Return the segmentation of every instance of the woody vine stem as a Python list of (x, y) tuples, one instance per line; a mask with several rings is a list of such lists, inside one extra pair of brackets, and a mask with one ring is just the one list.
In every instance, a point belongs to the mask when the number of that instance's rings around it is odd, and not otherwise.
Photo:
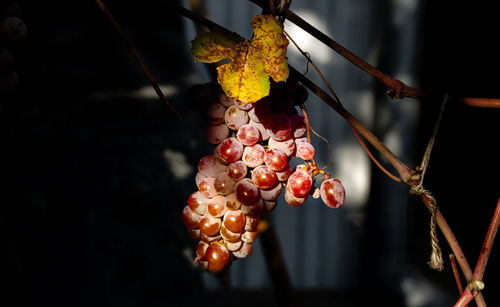
[[(477, 264), (473, 274), (457, 240), (439, 209), (434, 207), (428, 192), (420, 195), (427, 208), (435, 215), (436, 222), (450, 246), (468, 283), (457, 306), (463, 306), (474, 297), (478, 306), (487, 306), (480, 291), (484, 285), (481, 280), (499, 223), (500, 217), (500, 198), (496, 209)], [(299, 81), (308, 88), (346, 120), (354, 130), (360, 133), (379, 153), (383, 155), (394, 168), (403, 182), (407, 184), (413, 189), (421, 184), (421, 173), (407, 166), (358, 120), (344, 108), (332, 90), (332, 97), (318, 86), (291, 66), (289, 66), (291, 77)], [(409, 87), (399, 80), (389, 77), (354, 54), (303, 20), (285, 7), (281, 12), (282, 16), (294, 23), (331, 48), (339, 54), (366, 72), (389, 88), (388, 93), (391, 97), (399, 99), (405, 97), (420, 98), (433, 96), (437, 94)], [(128, 40), (119, 26), (100, 0), (95, 1), (115, 27), (155, 89), (155, 82), (132, 45)], [(229, 30), (174, 3), (168, 1), (166, 2), (181, 15), (211, 29), (231, 32)], [(455, 100), (474, 107), (481, 107), (500, 108), (500, 100), (485, 98), (456, 98)], [(172, 113), (179, 119), (180, 116), (162, 94), (157, 90), (158, 95)], [(267, 1), (250, 0), (265, 9), (269, 9)]]

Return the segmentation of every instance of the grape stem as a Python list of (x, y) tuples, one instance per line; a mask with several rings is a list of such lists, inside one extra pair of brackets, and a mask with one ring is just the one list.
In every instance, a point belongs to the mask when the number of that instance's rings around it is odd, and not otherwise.
[(456, 283), (459, 294), (462, 294), (463, 290), (463, 287), (461, 282), (459, 273), (456, 262), (455, 257), (453, 254), (450, 254), (449, 257), (451, 266)]
[(97, 5), (112, 24), (129, 50), (129, 51), (136, 61), (154, 89), (159, 98), (165, 105), (168, 109), (178, 120), (182, 120), (182, 116), (174, 107), (171, 103), (164, 95), (157, 83), (142, 59), (138, 53), (134, 46), (128, 38), (121, 27), (113, 16), (109, 11), (101, 0), (94, 0)]

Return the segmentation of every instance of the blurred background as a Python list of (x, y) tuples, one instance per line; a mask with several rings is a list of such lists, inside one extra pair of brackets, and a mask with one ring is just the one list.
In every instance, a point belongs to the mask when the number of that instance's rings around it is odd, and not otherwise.
[[(13, 43), (3, 36), (0, 42), (13, 56), (13, 69), (20, 79), (17, 88), (0, 92), (0, 268), (2, 306), (200, 306), (279, 306), (258, 239), (252, 257), (232, 264), (229, 287), (191, 263), (196, 242), (187, 237), (179, 215), (189, 195), (197, 189), (194, 180), (198, 160), (213, 151), (204, 137), (202, 114), (183, 105), (183, 94), (191, 85), (211, 81), (204, 65), (193, 61), (188, 49), (196, 33), (192, 22), (179, 16), (162, 0), (128, 2), (112, 0), (103, 1), (117, 19), (165, 93), (185, 119), (178, 122), (159, 101), (156, 94), (112, 26), (93, 1), (18, 1), (19, 15), (28, 30), (25, 41)], [(281, 200), (272, 217), (298, 305), (334, 306), (451, 306), (459, 296), (448, 260), (449, 249), (442, 235), (439, 239), (446, 263), (444, 272), (434, 272), (426, 265), (429, 255), (429, 214), (417, 197), (409, 195), (407, 186), (393, 182), (371, 163), (344, 120), (311, 93), (306, 104), (313, 128), (329, 141), (336, 161), (330, 173), (342, 180), (348, 199), (344, 207), (333, 211), (314, 198), (294, 209)], [(293, 0), (291, 10), (379, 69), (411, 86), (461, 96), (500, 98), (498, 34), (492, 3), (483, 0), (465, 4), (448, 1), (386, 0)], [(471, 108), (452, 101), (447, 105), (423, 186), (434, 193), (439, 206), (463, 248), (470, 265), (474, 267), (499, 194), (499, 109)], [(418, 166), (442, 103), (439, 99), (393, 101), (385, 95), (385, 87), (286, 20), (284, 29), (310, 54), (349, 111), (355, 115), (410, 167)], [(209, 18), (249, 39), (252, 33), (249, 21), (262, 10), (248, 0), (206, 0)], [(494, 246), (484, 279), (486, 301), (491, 306), (500, 305), (498, 246)], [(290, 44), (288, 52), (289, 62), (302, 73), (308, 69), (304, 57)], [(318, 138), (313, 138), (318, 162), (329, 164), (328, 146)], [(1, 1), (0, 23), (6, 18), (13, 1)], [(307, 76), (320, 85), (320, 80), (309, 66)], [(176, 1), (187, 8), (189, 1)]]

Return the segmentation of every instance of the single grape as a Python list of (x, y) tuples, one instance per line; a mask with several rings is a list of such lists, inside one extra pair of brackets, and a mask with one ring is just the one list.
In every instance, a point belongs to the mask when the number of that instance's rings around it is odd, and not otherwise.
[(236, 138), (232, 137), (232, 138), (225, 139), (220, 145), (219, 150), (219, 155), (223, 161), (227, 163), (231, 163), (236, 161), (240, 159), (243, 153), (243, 146)]
[(241, 233), (245, 225), (246, 219), (245, 214), (242, 213), (241, 210), (228, 210), (225, 214), (223, 220), (223, 225), (230, 231), (236, 233)]
[(213, 273), (218, 272), (224, 268), (228, 262), (230, 257), (228, 249), (222, 244), (218, 242), (212, 242), (207, 249), (205, 254), (208, 264), (208, 270)]
[(214, 156), (206, 156), (201, 159), (200, 160), (198, 164), (198, 171), (203, 175), (206, 177), (215, 177), (226, 170), (226, 166), (220, 163), (216, 157)]
[(244, 111), (239, 109), (234, 105), (233, 105), (226, 110), (224, 116), (226, 125), (231, 129), (234, 130), (238, 130), (242, 125), (247, 124), (249, 120), (247, 112)]
[(288, 163), (288, 157), (284, 152), (280, 150), (275, 148), (270, 148), (272, 149), (268, 149), (265, 153), (264, 160), (265, 164), (271, 168), (272, 170), (277, 171), (283, 170), (287, 165)]
[(219, 124), (221, 125), (212, 125), (207, 128), (206, 133), (206, 138), (209, 143), (215, 145), (219, 144), (225, 139), (229, 136), (229, 131), (228, 127), (224, 124)]
[(221, 91), (219, 91), (219, 93), (218, 97), (219, 101), (223, 106), (228, 107), (235, 105), (236, 100), (233, 98), (226, 95)]
[(227, 195), (225, 201), (226, 207), (230, 210), (238, 210), (241, 208), (242, 204), (241, 202), (237, 200), (236, 195), (235, 193), (230, 193), (232, 194)]
[(244, 179), (236, 183), (235, 188), (235, 192), (237, 200), (241, 202), (244, 205), (252, 205), (260, 199), (259, 194), (258, 188), (254, 185), (250, 179)]
[(27, 28), (23, 20), (18, 17), (11, 16), (4, 19), (0, 26), (0, 32), (6, 37), (12, 41), (16, 43), (20, 43), (22, 41), (26, 39), (27, 33)]
[(313, 145), (307, 142), (303, 142), (296, 145), (296, 157), (300, 158), (305, 161), (313, 159), (315, 154), (315, 150)]
[(210, 245), (202, 241), (201, 241), (197, 244), (196, 249), (196, 256), (195, 261), (198, 262), (204, 260), (206, 260), (205, 256), (208, 246)]
[(235, 181), (238, 181), (246, 177), (248, 169), (244, 162), (240, 160), (228, 164), (227, 169), (227, 173), (230, 178)]
[(214, 186), (214, 187), (218, 194), (223, 195), (227, 195), (233, 192), (235, 183), (231, 178), (226, 172), (224, 172), (215, 177)]
[(245, 258), (251, 255), (253, 248), (251, 243), (243, 242), (243, 243), (240, 249), (232, 252), (235, 257), (238, 258)]
[(212, 242), (221, 240), (222, 238), (219, 232), (218, 232), (214, 235), (213, 236), (209, 236), (205, 234), (200, 231), (200, 235), (199, 237), (202, 241), (206, 243), (210, 243)]
[(205, 214), (207, 209), (207, 205), (209, 201), (209, 199), (202, 195), (201, 192), (197, 191), (193, 193), (192, 193), (188, 199), (188, 205), (190, 209), (194, 212), (199, 215), (203, 215)]
[(271, 103), (267, 102), (256, 102), (254, 108), (248, 111), (248, 115), (250, 119), (258, 123), (260, 123), (272, 114), (272, 108)]
[(272, 187), (276, 181), (276, 175), (274, 171), (268, 166), (266, 165), (262, 165), (257, 167), (253, 170), (252, 175), (251, 177), (254, 184), (260, 189), (267, 189)]
[(237, 136), (238, 140), (244, 145), (247, 146), (251, 146), (255, 144), (259, 141), (260, 137), (260, 133), (258, 128), (249, 124), (245, 124), (238, 129)]
[(321, 198), (326, 205), (332, 208), (339, 208), (344, 204), (345, 200), (345, 189), (339, 179), (330, 179), (326, 180), (321, 184), (320, 189)]
[(224, 106), (218, 103), (211, 103), (208, 107), (206, 111), (206, 118), (208, 123), (212, 125), (218, 125), (224, 123), (224, 120), (226, 109)]
[(280, 114), (274, 114), (267, 118), (265, 123), (263, 123), (272, 139), (279, 141), (284, 141), (289, 139), (291, 134), (291, 130), (292, 128), (290, 119), (286, 115)]
[(225, 196), (218, 195), (209, 200), (207, 207), (207, 209), (208, 213), (214, 217), (218, 217), (219, 218), (223, 216), (226, 212), (227, 211), (227, 207), (225, 205)]
[(220, 218), (217, 218), (207, 214), (207, 215), (203, 216), (199, 222), (199, 226), (201, 233), (207, 236), (213, 236), (217, 235), (220, 229), (222, 223)]
[(203, 175), (201, 172), (197, 172), (196, 176), (195, 177), (195, 183), (198, 189), (200, 184), (203, 179), (207, 178), (207, 176)]
[(244, 229), (246, 231), (253, 231), (257, 230), (258, 225), (260, 221), (260, 216), (256, 215), (258, 216), (246, 216), (246, 221)]
[(310, 191), (312, 184), (312, 179), (311, 175), (307, 172), (302, 170), (297, 170), (292, 173), (288, 179), (287, 188), (292, 192), (294, 196), (299, 197), (303, 197)]
[(265, 150), (263, 146), (259, 144), (254, 144), (256, 145), (245, 147), (242, 158), (242, 161), (249, 167), (254, 168), (264, 163)]
[(254, 232), (246, 231), (241, 236), (241, 240), (244, 242), (251, 243), (253, 242), (257, 239), (258, 235), (258, 231), (252, 231)]
[(293, 136), (294, 138), (298, 138), (302, 137), (306, 135), (307, 130), (304, 117), (303, 117), (299, 115), (291, 115), (290, 118), (292, 125), (293, 132)]
[(268, 201), (272, 201), (277, 199), (281, 192), (282, 188), (282, 184), (277, 180), (276, 180), (273, 186), (267, 189), (260, 189), (260, 195), (263, 200)]
[(200, 223), (203, 217), (199, 215), (192, 211), (189, 207), (190, 206), (185, 206), (182, 212), (182, 219), (186, 228), (190, 228), (197, 229), (200, 227)]
[(268, 145), (270, 149), (278, 149), (284, 152), (289, 157), (293, 155), (295, 151), (296, 147), (294, 140), (295, 139), (289, 139), (285, 141), (277, 141), (271, 138), (270, 137)]
[(287, 186), (287, 187), (285, 190), (285, 199), (286, 203), (293, 207), (299, 206), (305, 203), (306, 199), (307, 201), (308, 194), (307, 194), (303, 197), (298, 197), (294, 196), (294, 195)]
[(215, 178), (211, 177), (207, 177), (201, 181), (199, 186), (199, 190), (203, 196), (207, 197), (208, 198), (212, 198), (217, 195), (217, 191), (216, 191), (214, 186)]
[(232, 252), (235, 251), (239, 250), (242, 246), (243, 245), (243, 241), (239, 240), (241, 241), (233, 242), (235, 243), (229, 242), (224, 242), (228, 250)]

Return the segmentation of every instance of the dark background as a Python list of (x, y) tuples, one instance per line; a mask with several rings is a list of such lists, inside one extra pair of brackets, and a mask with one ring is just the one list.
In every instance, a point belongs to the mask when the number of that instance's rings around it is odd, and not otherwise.
[[(183, 153), (187, 164), (195, 166), (199, 158), (212, 148), (205, 142), (201, 116), (182, 105), (182, 93), (192, 84), (187, 77), (193, 70), (191, 56), (186, 52), (181, 19), (160, 1), (105, 1), (118, 19), (159, 82), (176, 86), (179, 90), (169, 98), (186, 119), (178, 123), (156, 99), (140, 99), (118, 94), (142, 87), (148, 84), (116, 33), (92, 1), (17, 1), (23, 9), (23, 18), (28, 28), (28, 39), (14, 50), (15, 66), (21, 81), (17, 91), (0, 94), (0, 264), (2, 306), (39, 306), (43, 304), (58, 306), (174, 306), (254, 304), (276, 305), (271, 293), (204, 293), (199, 273), (181, 252), (195, 243), (185, 235), (179, 216), (187, 195), (195, 189), (193, 178), (177, 179), (163, 157), (165, 149)], [(424, 185), (434, 193), (444, 214), (455, 233), (470, 263), (474, 267), (499, 194), (499, 110), (464, 107), (451, 100), (446, 110)], [(459, 96), (500, 97), (498, 27), (493, 4), (479, 1), (463, 4), (452, 1), (428, 1), (424, 7), (421, 43), (421, 83), (423, 88)], [(428, 234), (421, 225), (428, 225), (428, 214), (414, 196), (409, 198), (409, 262), (436, 281), (436, 285), (455, 295), (456, 291), (449, 265), (444, 273), (432, 273), (421, 260), (428, 256)], [(345, 293), (303, 292), (300, 299), (323, 306), (334, 302), (355, 305), (371, 294), (375, 299), (402, 305), (401, 297), (384, 296), (385, 285), (378, 284), (368, 264), (365, 279), (358, 289)], [(500, 305), (498, 249), (495, 245), (484, 277), (486, 301), (492, 306)], [(437, 100), (422, 101), (424, 110), (419, 131), (419, 157), (423, 152), (439, 107)], [(369, 209), (365, 250), (377, 258), (377, 235), (384, 226), (376, 209)], [(374, 169), (370, 208), (377, 208), (377, 187), (383, 179)], [(449, 251), (442, 236), (441, 246), (446, 259)], [(419, 103), (406, 98), (400, 103)]]

